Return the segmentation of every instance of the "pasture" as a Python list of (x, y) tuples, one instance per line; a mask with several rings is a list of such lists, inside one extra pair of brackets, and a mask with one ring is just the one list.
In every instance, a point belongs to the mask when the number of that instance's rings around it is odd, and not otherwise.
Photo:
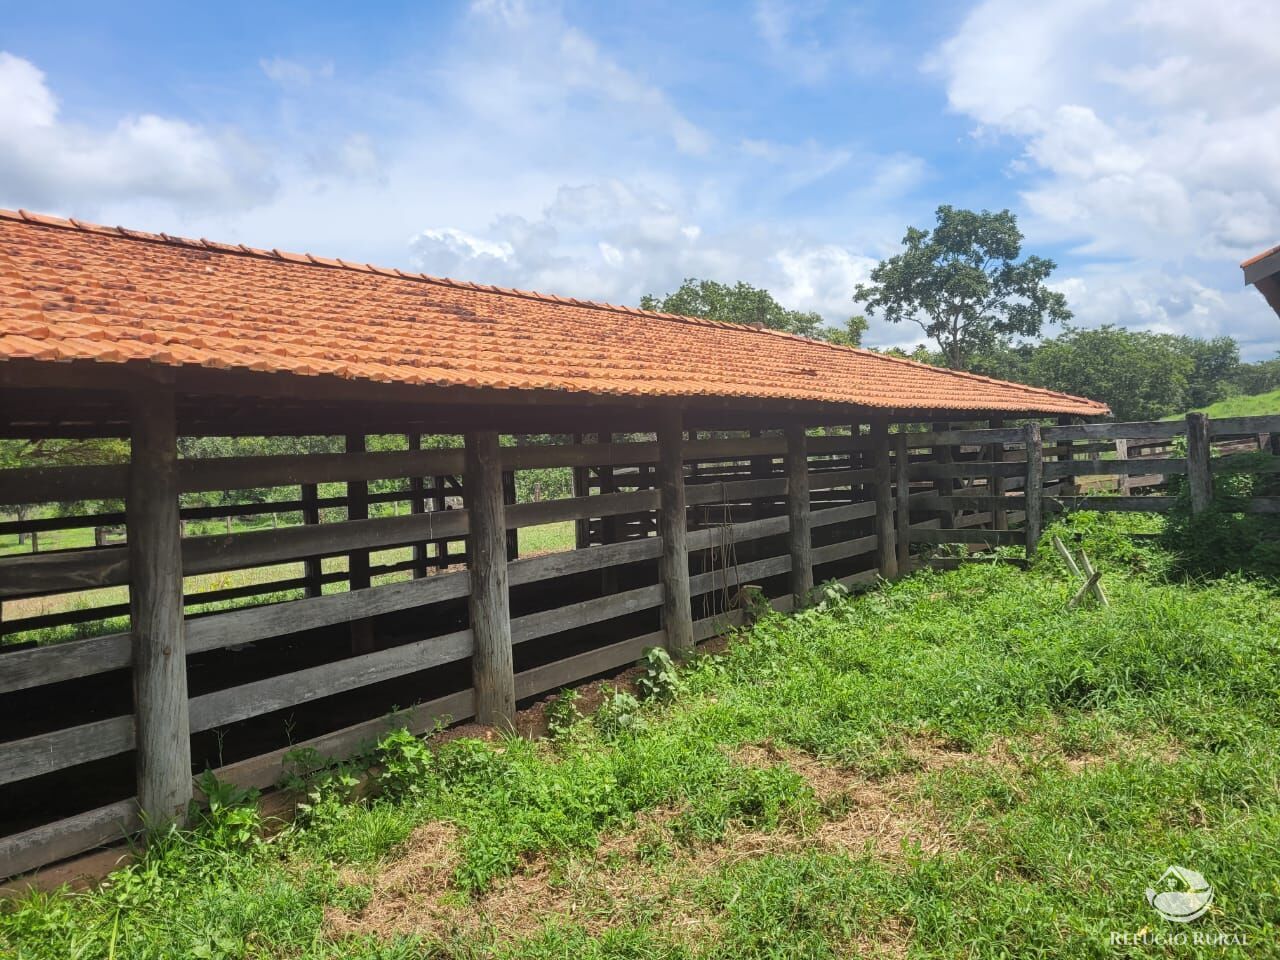
[[(94, 892), (35, 894), (10, 902), (0, 914), (0, 950), (21, 957), (585, 957), (1104, 956), (1116, 952), (1113, 938), (1199, 933), (1224, 940), (1213, 956), (1275, 955), (1280, 914), (1280, 598), (1272, 586), (1239, 579), (1172, 583), (1169, 555), (1127, 539), (1096, 515), (1078, 515), (1072, 529), (1056, 530), (1087, 549), (1103, 571), (1112, 606), (1067, 606), (1075, 587), (1050, 547), (1028, 573), (993, 563), (918, 574), (852, 597), (828, 588), (819, 603), (790, 616), (770, 614), (677, 671), (657, 655), (613, 685), (553, 697), (521, 717), (520, 726), (544, 736), (498, 738), (470, 726), (424, 741), (392, 734), (358, 762), (293, 777), (296, 818), (265, 824), (247, 795), (206, 782), (213, 806), (194, 830), (172, 833)], [(1215, 886), (1213, 909), (1193, 925), (1178, 928), (1157, 916), (1143, 894), (1174, 863), (1199, 871)]]

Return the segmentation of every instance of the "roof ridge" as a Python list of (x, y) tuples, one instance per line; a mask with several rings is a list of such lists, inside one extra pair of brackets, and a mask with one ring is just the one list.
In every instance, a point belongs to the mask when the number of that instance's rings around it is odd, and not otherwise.
[(268, 250), (235, 244), (102, 225), (80, 220), (27, 211), (0, 208), (0, 219), (36, 225), (118, 237), (131, 240), (206, 250), (213, 253), (255, 257), (290, 264), (356, 271), (459, 289), (611, 312), (625, 315), (750, 332), (820, 345), (833, 350), (871, 356), (971, 381), (1014, 387), (1048, 397), (1093, 403), (1089, 398), (925, 363), (866, 348), (854, 347), (763, 326), (670, 313), (532, 291), (453, 279), (304, 253), (293, 253), (275, 248)]

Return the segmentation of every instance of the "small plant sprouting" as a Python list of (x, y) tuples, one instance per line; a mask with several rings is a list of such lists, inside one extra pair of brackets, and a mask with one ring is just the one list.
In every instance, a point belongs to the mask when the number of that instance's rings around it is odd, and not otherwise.
[(430, 781), (434, 766), (434, 754), (424, 741), (405, 728), (400, 728), (387, 734), (377, 745), (377, 758), (381, 771), (378, 778), (383, 794), (389, 797), (400, 798), (408, 797), (417, 798), (424, 793)]
[(594, 716), (594, 721), (603, 736), (609, 738), (616, 737), (625, 732), (637, 732), (644, 729), (645, 724), (640, 712), (640, 703), (633, 695), (610, 686), (605, 686), (602, 690), (602, 701)]
[(226, 850), (248, 850), (261, 842), (263, 824), (257, 804), (259, 792), (219, 780), (211, 770), (207, 770), (196, 779), (196, 786), (207, 802), (207, 809), (194, 805), (193, 821), (206, 826), (215, 847)]
[(547, 725), (548, 736), (553, 740), (561, 740), (571, 735), (576, 725), (582, 718), (578, 705), (581, 695), (576, 689), (568, 688), (561, 691), (547, 703), (544, 713)]
[(652, 647), (646, 651), (642, 660), (644, 671), (636, 680), (636, 686), (643, 698), (667, 702), (676, 700), (685, 691), (685, 685), (673, 660), (668, 652), (662, 647)]

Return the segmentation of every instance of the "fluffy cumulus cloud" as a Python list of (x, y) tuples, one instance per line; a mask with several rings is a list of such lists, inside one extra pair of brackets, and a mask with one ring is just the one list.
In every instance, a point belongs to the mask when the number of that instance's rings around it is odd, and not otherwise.
[(1023, 184), (1024, 222), (1035, 239), (1068, 242), (1081, 257), (1128, 261), (1127, 271), (1094, 270), (1081, 278), (1077, 314), (1112, 307), (1100, 318), (1140, 325), (1168, 325), (1191, 332), (1236, 334), (1246, 341), (1260, 330), (1265, 309), (1260, 298), (1235, 297), (1240, 280), (1234, 263), (1280, 239), (1280, 102), (1276, 98), (1276, 66), (1280, 61), (1280, 6), (1261, 0), (1131, 2), (1127, 0), (1057, 0), (1029, 5), (1011, 0), (984, 0), (940, 50), (930, 66), (944, 75), (951, 107), (975, 119), (980, 133), (1018, 138), (1024, 149), (1012, 172)]
[(7, 196), (20, 198), (30, 208), (80, 211), (121, 198), (168, 201), (186, 208), (244, 208), (269, 198), (275, 185), (259, 152), (239, 136), (215, 133), (185, 121), (148, 114), (125, 116), (101, 128), (66, 122), (60, 115), (58, 100), (41, 71), (31, 61), (0, 51), (0, 181)]
[(635, 303), (646, 293), (661, 295), (675, 289), (685, 277), (695, 276), (733, 282), (741, 279), (769, 289), (789, 307), (819, 311), (832, 320), (851, 314), (850, 292), (865, 277), (876, 261), (794, 229), (758, 225), (708, 230), (693, 219), (678, 200), (616, 180), (561, 187), (539, 217), (500, 216), (479, 235), (444, 226), (423, 230), (411, 240), (415, 264), (424, 271), (503, 285), (532, 288), (615, 302)]

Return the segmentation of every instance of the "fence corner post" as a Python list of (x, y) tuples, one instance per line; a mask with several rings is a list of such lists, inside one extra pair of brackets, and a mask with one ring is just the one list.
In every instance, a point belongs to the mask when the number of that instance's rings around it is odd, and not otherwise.
[(879, 575), (888, 580), (896, 579), (899, 573), (894, 516), (893, 475), (887, 418), (877, 417), (871, 421), (871, 436), (873, 447), (874, 488), (875, 500), (875, 529), (877, 538), (876, 555)]
[(149, 830), (159, 830), (175, 822), (183, 824), (193, 792), (184, 619), (175, 404), (171, 389), (135, 394), (131, 399), (131, 453), (126, 500), (128, 542), (138, 804)]
[(814, 586), (811, 538), (810, 493), (807, 434), (803, 425), (791, 424), (785, 428), (787, 483), (787, 505), (789, 521), (788, 543), (791, 562), (790, 580), (791, 592), (797, 607), (806, 601)]
[(502, 470), (498, 434), (492, 431), (477, 431), (465, 435), (465, 473), (463, 487), (469, 514), (470, 621), (474, 637), (472, 667), (477, 721), (483, 725), (513, 727), (515, 712), (515, 693)]
[(1026, 478), (1024, 490), (1025, 512), (1025, 551), (1028, 559), (1034, 559), (1042, 529), (1043, 507), (1043, 450), (1040, 425), (1034, 421), (1024, 425), (1024, 434), (1026, 450)]
[(687, 529), (686, 493), (683, 472), (683, 428), (681, 410), (662, 411), (657, 431), (659, 452), (658, 472), (659, 500), (658, 532), (662, 542), (659, 571), (662, 590), (662, 625), (666, 634), (668, 650), (679, 659), (692, 654), (695, 648), (692, 624)]
[(1211, 451), (1208, 415), (1198, 412), (1193, 412), (1186, 415), (1187, 431), (1187, 466), (1192, 508), (1193, 513), (1201, 513), (1208, 509), (1213, 499), (1213, 487), (1211, 469)]

